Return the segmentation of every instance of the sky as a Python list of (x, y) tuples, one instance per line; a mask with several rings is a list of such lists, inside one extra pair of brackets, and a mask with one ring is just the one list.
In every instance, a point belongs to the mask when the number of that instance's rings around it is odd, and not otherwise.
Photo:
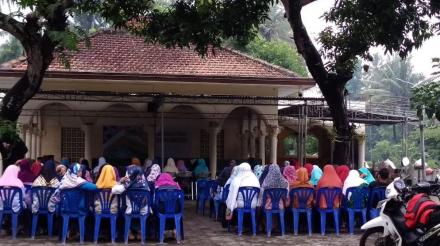
[[(325, 21), (320, 17), (333, 5), (334, 1), (330, 0), (320, 0), (312, 3), (303, 8), (302, 13), (303, 21), (309, 33), (309, 35), (315, 39), (317, 38), (319, 33), (327, 25)], [(412, 61), (415, 71), (423, 74), (428, 77), (433, 72), (432, 67), (432, 57), (440, 57), (440, 37), (438, 36), (426, 41), (421, 48), (412, 52)], [(375, 48), (372, 52), (379, 52), (383, 54), (383, 49), (379, 48)], [(319, 45), (316, 41), (315, 45)]]

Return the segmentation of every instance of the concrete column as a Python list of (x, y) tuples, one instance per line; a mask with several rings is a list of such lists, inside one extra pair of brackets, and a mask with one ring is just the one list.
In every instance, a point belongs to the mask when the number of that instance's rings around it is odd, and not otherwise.
[(41, 155), (41, 141), (42, 131), (40, 130), (38, 130), (36, 134), (36, 158), (40, 157)]
[(91, 123), (85, 123), (84, 125), (83, 123), (82, 129), (84, 132), (84, 158), (86, 158), (91, 164), (92, 158), (92, 138), (93, 124)]
[(214, 179), (216, 178), (217, 162), (217, 137), (220, 130), (220, 129), (217, 124), (210, 124), (209, 131), (209, 152), (210, 166), (211, 178)]
[(256, 140), (255, 142), (257, 135), (254, 131), (249, 133), (250, 149), (250, 156), (251, 158), (255, 158), (256, 156)]
[(26, 142), (26, 129), (25, 125), (19, 125), (19, 136), (22, 140), (25, 144)]
[(365, 162), (365, 138), (366, 137), (362, 136), (358, 138), (358, 168), (363, 167), (363, 163)]
[(32, 145), (31, 157), (32, 159), (36, 159), (36, 154), (37, 138), (38, 130), (37, 128), (33, 128), (31, 134), (32, 138), (31, 147)]
[(153, 160), (154, 160), (155, 156), (155, 131), (154, 127), (150, 126), (144, 126), (144, 130), (145, 132), (146, 130), (148, 139), (147, 140), (147, 144), (148, 152), (147, 150), (148, 155), (148, 159)]
[(246, 131), (241, 134), (242, 152), (242, 158), (244, 159), (248, 159), (249, 157), (249, 133), (250, 132)]
[(263, 165), (264, 163), (265, 165), (265, 144), (266, 132), (262, 131), (260, 131), (259, 136), (259, 157), (261, 160)]
[(31, 158), (32, 146), (31, 147), (32, 143), (32, 138), (31, 129), (28, 127), (26, 127), (25, 130), (25, 137), (26, 135), (25, 140), (26, 146), (28, 149), (27, 153), (26, 154), (26, 158)]
[(280, 130), (279, 126), (275, 125), (270, 125), (272, 126), (269, 126), (270, 145), (270, 164), (277, 163), (277, 137), (280, 131)]

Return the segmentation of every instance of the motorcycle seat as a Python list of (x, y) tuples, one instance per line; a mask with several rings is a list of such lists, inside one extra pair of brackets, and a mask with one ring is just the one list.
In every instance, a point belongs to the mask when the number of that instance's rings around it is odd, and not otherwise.
[(423, 233), (419, 231), (416, 229), (408, 229), (405, 224), (405, 218), (402, 216), (395, 216), (397, 217), (392, 217), (393, 222), (395, 226), (405, 243), (405, 245), (411, 245), (411, 244), (416, 242), (417, 240)]

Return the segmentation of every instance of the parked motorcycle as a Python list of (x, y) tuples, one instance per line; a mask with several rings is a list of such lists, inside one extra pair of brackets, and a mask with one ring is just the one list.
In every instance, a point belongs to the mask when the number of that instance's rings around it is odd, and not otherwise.
[(439, 191), (440, 185), (436, 184), (432, 184), (425, 182), (417, 184), (411, 187), (407, 187), (403, 179), (397, 178), (386, 188), (386, 199), (378, 203), (377, 208), (380, 209), (380, 216), (369, 221), (360, 228), (365, 231), (360, 240), (360, 246), (368, 246), (372, 245), (377, 246), (440, 246), (440, 224), (428, 229), (420, 228), (412, 229), (408, 229), (405, 224), (406, 204), (409, 198), (416, 193), (422, 192), (431, 195), (438, 195)]

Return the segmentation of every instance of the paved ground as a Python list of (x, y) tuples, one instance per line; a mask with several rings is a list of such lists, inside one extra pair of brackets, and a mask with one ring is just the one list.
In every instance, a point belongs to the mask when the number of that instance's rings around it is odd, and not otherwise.
[[(359, 245), (359, 233), (353, 236), (343, 233), (338, 237), (331, 233), (324, 237), (315, 233), (312, 237), (306, 236), (295, 236), (290, 232), (283, 237), (279, 236), (274, 236), (268, 239), (264, 234), (259, 234), (255, 237), (245, 233), (242, 237), (237, 236), (234, 232), (229, 233), (217, 222), (215, 222), (207, 216), (203, 217), (194, 213), (194, 204), (188, 204), (186, 211), (184, 223), (185, 233), (185, 241), (181, 244), (188, 245), (198, 245), (202, 246), (215, 245), (227, 246), (244, 245), (303, 245), (326, 246), (354, 246)], [(27, 245), (40, 246), (59, 245), (59, 242), (54, 239), (40, 238), (33, 241), (27, 238), (19, 238), (15, 241), (11, 240), (9, 236), (0, 238), (0, 245), (12, 245), (16, 246)], [(68, 242), (68, 245), (80, 245), (76, 242), (72, 243)], [(167, 244), (176, 244), (176, 241), (168, 241)], [(159, 243), (147, 241), (147, 244), (157, 244)], [(139, 245), (139, 242), (133, 243), (130, 245)], [(100, 243), (99, 245), (112, 245), (110, 244)], [(87, 243), (83, 245), (93, 245), (95, 244)]]

